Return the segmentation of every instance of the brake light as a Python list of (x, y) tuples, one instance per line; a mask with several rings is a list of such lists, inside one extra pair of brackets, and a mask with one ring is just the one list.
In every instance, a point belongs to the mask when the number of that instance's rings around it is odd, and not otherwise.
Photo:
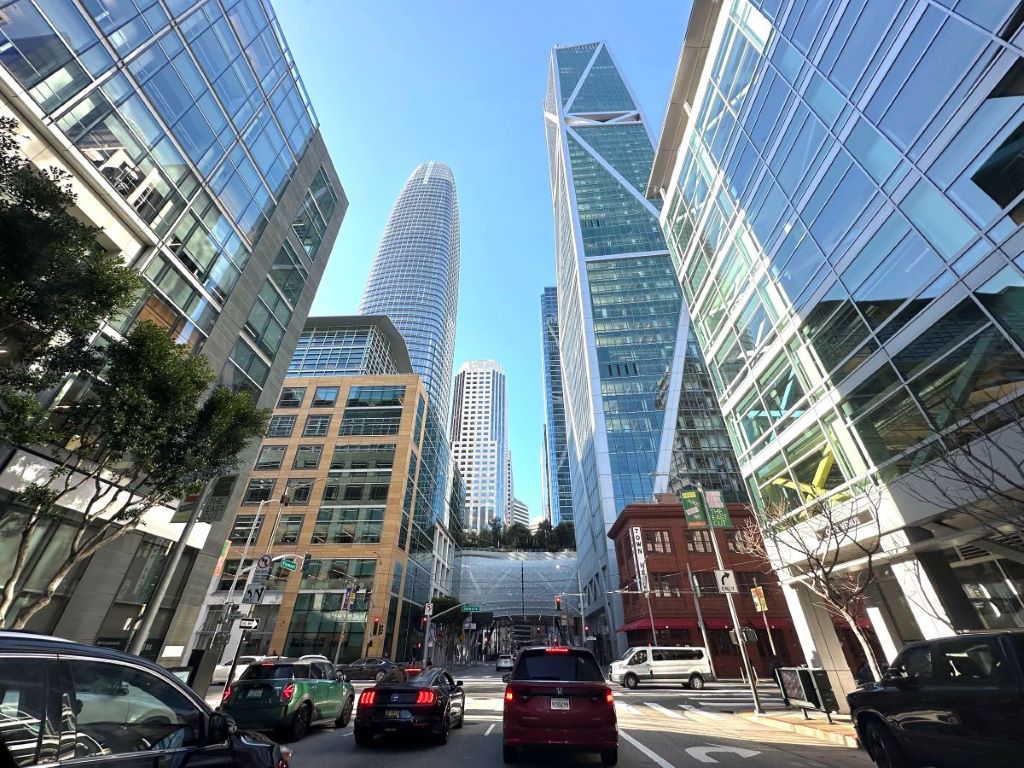
[(291, 700), (294, 694), (295, 690), (295, 683), (289, 682), (284, 686), (282, 690), (281, 695), (282, 700), (287, 702)]
[(514, 702), (514, 692), (512, 688), (506, 688), (504, 695), (504, 700), (507, 702)]
[(371, 689), (367, 689), (360, 694), (359, 701), (359, 706), (371, 706), (375, 703), (376, 691)]
[(415, 704), (420, 705), (433, 705), (436, 701), (436, 696), (434, 692), (430, 690), (422, 690), (417, 693)]
[(611, 689), (606, 689), (606, 693), (605, 698), (607, 705), (614, 705), (614, 698), (613, 693)]
[(222, 696), (222, 703), (228, 703), (233, 693), (233, 688), (229, 685), (227, 685), (224, 690)]
[(555, 653), (561, 654), (565, 654), (569, 653), (569, 647), (560, 646), (558, 647), (549, 647), (545, 649), (545, 652), (550, 654)]

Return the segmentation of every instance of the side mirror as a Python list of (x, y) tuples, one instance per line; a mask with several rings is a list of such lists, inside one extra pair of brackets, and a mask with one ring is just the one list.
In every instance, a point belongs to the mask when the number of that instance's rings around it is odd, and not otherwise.
[(342, 671), (337, 671), (335, 674), (335, 680), (338, 682), (347, 682), (347, 676)]
[(502, 681), (506, 683), (510, 682), (512, 677), (513, 676), (509, 673), (502, 676)]
[(233, 720), (222, 714), (215, 712), (210, 717), (208, 723), (208, 742), (211, 744), (217, 744), (222, 743), (228, 739), (229, 735), (236, 730), (236, 726)]
[(464, 683), (462, 680), (458, 680), (457, 682), (456, 680), (456, 687), (460, 687), (459, 688), (463, 687)]

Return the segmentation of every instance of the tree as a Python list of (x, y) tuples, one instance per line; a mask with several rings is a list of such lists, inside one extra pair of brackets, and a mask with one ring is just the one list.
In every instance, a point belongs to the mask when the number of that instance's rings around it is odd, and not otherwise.
[(497, 548), (501, 548), (502, 538), (502, 522), (496, 518), (492, 518), (488, 524), (490, 538), (493, 546)]
[(456, 597), (439, 596), (432, 599), (434, 615), (445, 614), (436, 619), (431, 621), (434, 633), (434, 647), (431, 658), (435, 663), (439, 664), (453, 658), (458, 644), (458, 638), (461, 632), (464, 614), (456, 608), (462, 601)]
[[(756, 515), (758, 521), (750, 520), (736, 532), (736, 546), (738, 551), (785, 569), (817, 597), (819, 601), (830, 613), (844, 621), (855, 636), (876, 679), (881, 679), (881, 670), (871, 645), (857, 619), (866, 593), (877, 580), (875, 558), (881, 550), (881, 526), (876, 504), (870, 512), (870, 522), (865, 523), (863, 511), (850, 503), (841, 504), (818, 498), (810, 501), (802, 510), (796, 511), (782, 499), (770, 501)], [(854, 571), (843, 568), (850, 560), (857, 560), (860, 568)], [(862, 506), (867, 496), (860, 500)]]
[(135, 270), (123, 262), (119, 254), (107, 252), (96, 239), (99, 231), (80, 222), (69, 212), (76, 202), (67, 174), (57, 170), (36, 168), (21, 155), (16, 137), (17, 121), (0, 117), (0, 443), (11, 445), (39, 443), (51, 438), (39, 394), (58, 385), (69, 374), (97, 371), (103, 359), (90, 343), (103, 319), (127, 308), (142, 284)]
[(8, 625), (6, 616), (18, 595), (18, 588), (25, 571), (32, 539), (50, 519), (61, 518), (60, 502), (80, 498), (80, 512), (70, 520), (73, 535), (41, 593), (25, 602), (9, 626), (22, 629), (34, 614), (49, 604), (57, 589), (77, 565), (137, 527), (152, 508), (166, 505), (200, 489), (208, 479), (233, 472), (243, 447), (264, 433), (270, 412), (258, 409), (250, 394), (217, 387), (206, 396), (215, 377), (205, 357), (194, 355), (187, 345), (177, 345), (162, 328), (146, 321), (136, 326), (122, 341), (112, 341), (102, 350), (103, 372), (83, 398), (72, 404), (60, 427), (61, 443), (71, 449), (57, 450), (49, 476), (23, 489), (19, 500), (27, 507), (12, 570), (0, 601), (0, 627)]
[(541, 551), (555, 551), (557, 548), (557, 539), (550, 521), (546, 520), (542, 520), (538, 523), (536, 531), (533, 534), (530, 549)]
[(532, 538), (528, 527), (521, 523), (514, 523), (505, 530), (505, 546), (511, 549), (522, 550), (531, 548)]
[(554, 532), (558, 550), (576, 550), (576, 541), (573, 523), (564, 521), (554, 527)]

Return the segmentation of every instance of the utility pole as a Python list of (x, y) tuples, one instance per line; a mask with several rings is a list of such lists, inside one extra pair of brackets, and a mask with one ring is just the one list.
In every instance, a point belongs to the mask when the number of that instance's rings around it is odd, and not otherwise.
[(693, 591), (695, 608), (699, 627), (705, 648), (708, 654), (709, 665), (713, 676), (715, 673), (707, 631), (703, 618), (700, 602), (699, 588), (695, 581), (689, 562), (686, 564), (688, 580)]
[(217, 478), (210, 478), (206, 483), (197, 501), (179, 538), (172, 546), (168, 562), (154, 591), (143, 612), (140, 624), (133, 637), (129, 649), (130, 654), (140, 655), (147, 641), (160, 608), (167, 593), (192, 531), (199, 519), (201, 512), (215, 485)]

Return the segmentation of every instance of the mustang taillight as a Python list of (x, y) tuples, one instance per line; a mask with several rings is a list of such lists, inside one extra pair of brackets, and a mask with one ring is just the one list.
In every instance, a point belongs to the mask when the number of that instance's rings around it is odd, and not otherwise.
[(282, 700), (287, 702), (291, 700), (294, 694), (295, 690), (295, 684), (290, 682), (285, 685), (282, 690), (281, 695)]
[(222, 696), (222, 703), (228, 703), (233, 693), (233, 688), (229, 685), (225, 687)]
[(417, 696), (415, 702), (418, 705), (433, 705), (436, 701), (436, 696), (434, 692), (430, 690), (422, 690), (417, 693)]
[(376, 695), (376, 691), (371, 689), (367, 689), (360, 694), (359, 701), (359, 706), (371, 706), (375, 703)]

